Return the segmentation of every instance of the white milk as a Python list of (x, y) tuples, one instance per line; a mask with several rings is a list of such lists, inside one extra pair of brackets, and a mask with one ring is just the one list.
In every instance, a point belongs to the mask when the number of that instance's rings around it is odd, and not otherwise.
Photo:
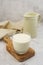
[(26, 53), (29, 48), (29, 44), (31, 39), (30, 35), (24, 34), (25, 33), (21, 33), (19, 34), (15, 34), (13, 37), (13, 46), (17, 53), (21, 54)]

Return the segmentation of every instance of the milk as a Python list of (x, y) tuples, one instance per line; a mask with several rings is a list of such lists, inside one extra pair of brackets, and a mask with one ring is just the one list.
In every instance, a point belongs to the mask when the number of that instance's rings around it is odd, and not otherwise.
[(24, 34), (25, 33), (21, 33), (19, 34), (15, 34), (13, 37), (13, 46), (16, 52), (20, 54), (22, 54), (26, 53), (29, 48), (29, 44), (31, 40), (31, 39), (30, 35)]

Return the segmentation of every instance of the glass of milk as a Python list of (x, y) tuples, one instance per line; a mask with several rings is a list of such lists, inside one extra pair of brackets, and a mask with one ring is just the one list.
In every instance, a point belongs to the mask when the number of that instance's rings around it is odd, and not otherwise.
[(24, 34), (25, 33), (21, 33), (13, 35), (13, 46), (16, 52), (16, 53), (21, 54), (23, 54), (27, 52), (29, 48), (29, 46), (31, 39), (30, 35)]
[(24, 16), (24, 21), (23, 25), (24, 29), (24, 33), (30, 34), (32, 38), (36, 37), (37, 35), (37, 30), (38, 22), (40, 19), (40, 14), (39, 14), (35, 12), (28, 12), (30, 13), (26, 13)]

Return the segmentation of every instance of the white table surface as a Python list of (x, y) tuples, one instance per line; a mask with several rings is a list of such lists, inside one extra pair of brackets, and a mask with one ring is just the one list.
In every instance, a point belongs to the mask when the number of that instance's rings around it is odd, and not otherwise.
[(6, 51), (6, 44), (2, 41), (0, 41), (0, 65), (43, 65), (43, 22), (39, 24), (41, 25), (38, 26), (38, 34), (36, 38), (34, 40), (33, 38), (30, 44), (30, 45), (35, 51), (36, 52), (34, 57), (31, 58), (23, 62), (19, 62), (12, 56)]

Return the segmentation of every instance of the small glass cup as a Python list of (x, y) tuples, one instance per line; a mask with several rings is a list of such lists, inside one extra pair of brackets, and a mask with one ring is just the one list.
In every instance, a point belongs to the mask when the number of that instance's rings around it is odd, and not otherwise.
[(31, 40), (31, 36), (24, 33), (21, 33), (13, 35), (13, 39), (12, 37), (13, 42), (13, 46), (16, 52), (16, 53), (21, 54), (23, 54), (27, 52), (29, 48), (29, 45)]

